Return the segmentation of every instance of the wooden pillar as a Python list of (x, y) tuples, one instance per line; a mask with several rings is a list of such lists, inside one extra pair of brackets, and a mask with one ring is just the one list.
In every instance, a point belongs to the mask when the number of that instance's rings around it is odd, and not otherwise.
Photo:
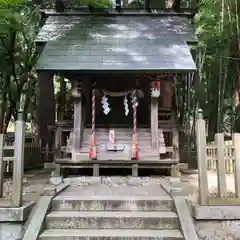
[(154, 152), (159, 152), (158, 131), (158, 99), (152, 97), (151, 100), (151, 126), (152, 144), (152, 148)]
[(207, 168), (207, 164), (206, 143), (206, 136), (205, 121), (203, 118), (202, 110), (200, 109), (199, 109), (197, 114), (196, 127), (196, 142), (197, 152), (198, 170), (199, 178), (198, 176), (199, 192), (199, 204), (202, 205), (206, 205), (208, 201), (208, 189)]
[(152, 144), (152, 148), (154, 152), (159, 153), (159, 142), (158, 122), (158, 99), (160, 95), (160, 84), (159, 80), (155, 80), (151, 82), (151, 105), (150, 109), (151, 115), (151, 126)]
[(18, 115), (18, 119), (16, 122), (15, 138), (14, 151), (14, 159), (13, 174), (12, 195), (12, 205), (15, 207), (19, 207), (22, 205), (23, 185), (24, 164), (24, 152), (25, 132), (25, 123), (23, 120), (23, 112), (19, 111)]
[(178, 164), (180, 160), (179, 153), (179, 133), (177, 128), (175, 126), (173, 129), (173, 137), (172, 142), (174, 153), (174, 158), (177, 160)]
[(60, 96), (59, 101), (60, 99), (59, 104), (59, 106), (57, 110), (57, 120), (61, 120), (60, 121), (64, 120), (64, 113), (66, 101), (66, 83), (64, 77), (60, 77), (60, 93), (59, 91)]
[[(44, 147), (48, 142), (49, 144), (49, 148), (52, 148), (54, 143), (54, 133), (49, 131), (48, 126), (50, 125), (54, 125), (55, 123), (55, 96), (54, 91), (53, 74), (48, 72), (41, 71), (40, 73), (39, 71), (39, 99), (38, 112), (38, 116), (39, 134), (42, 141)], [(50, 160), (53, 160), (53, 156), (51, 156)]]
[(74, 110), (74, 122), (73, 135), (72, 154), (72, 160), (76, 160), (76, 153), (79, 153), (80, 151), (81, 138), (82, 128), (82, 100), (81, 87), (79, 82), (73, 82), (72, 89), (73, 90), (72, 92), (74, 99), (75, 97)]

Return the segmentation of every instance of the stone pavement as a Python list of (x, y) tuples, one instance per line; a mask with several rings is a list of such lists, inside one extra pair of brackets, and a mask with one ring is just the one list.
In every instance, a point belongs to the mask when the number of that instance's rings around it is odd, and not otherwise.
[(166, 196), (168, 195), (161, 186), (160, 183), (153, 182), (151, 178), (149, 181), (139, 179), (141, 178), (129, 178), (127, 181), (116, 184), (116, 177), (115, 180), (115, 184), (109, 183), (108, 178), (102, 177), (104, 178), (98, 178), (92, 179), (92, 181), (88, 183), (83, 183), (82, 178), (70, 179), (65, 179), (65, 182), (69, 182), (71, 186), (61, 193), (60, 192), (60, 196)]
[(168, 194), (159, 186), (153, 186), (149, 187), (143, 186), (126, 186), (114, 187), (101, 184), (102, 185), (84, 186), (80, 187), (82, 186), (76, 187), (78, 186), (72, 186), (67, 189), (60, 194), (60, 196), (165, 196)]

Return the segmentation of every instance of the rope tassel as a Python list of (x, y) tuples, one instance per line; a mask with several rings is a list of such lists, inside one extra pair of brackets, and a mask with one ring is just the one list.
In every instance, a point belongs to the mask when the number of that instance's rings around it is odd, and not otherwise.
[(91, 160), (96, 159), (96, 141), (95, 124), (95, 90), (93, 87), (92, 94), (92, 132), (90, 142), (89, 159)]
[(138, 160), (139, 158), (138, 150), (137, 139), (136, 131), (137, 125), (137, 108), (138, 102), (137, 104), (136, 90), (134, 90), (132, 94), (132, 100), (133, 116), (133, 127), (132, 144), (132, 159)]

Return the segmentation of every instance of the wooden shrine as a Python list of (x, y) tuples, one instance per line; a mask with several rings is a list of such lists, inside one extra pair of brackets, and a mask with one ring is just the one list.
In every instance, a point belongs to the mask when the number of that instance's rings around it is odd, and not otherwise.
[[(44, 46), (36, 67), (39, 72), (40, 90), (39, 116), (40, 128), (40, 133), (48, 142), (53, 131), (55, 135), (55, 147), (56, 151), (54, 162), (57, 166), (62, 168), (93, 167), (102, 168), (106, 167), (171, 168), (179, 163), (178, 135), (181, 128), (178, 124), (174, 102), (174, 85), (179, 78), (196, 71), (196, 67), (186, 42), (195, 42), (196, 40), (192, 26), (186, 15), (176, 17), (173, 13), (163, 14), (159, 13), (142, 15), (142, 13), (127, 14), (112, 12), (105, 14), (84, 13), (78, 12), (73, 15), (49, 13), (48, 17), (39, 34), (37, 41), (40, 46)], [(54, 102), (53, 79), (54, 73), (70, 81), (74, 101), (73, 120), (54, 119), (55, 107)], [(182, 26), (183, 32), (174, 31), (175, 25)], [(52, 32), (48, 28), (51, 24), (55, 26), (57, 32)], [(98, 175), (100, 171), (96, 170), (94, 174)], [(64, 20), (68, 27), (64, 28)], [(174, 25), (170, 26), (175, 21)]]

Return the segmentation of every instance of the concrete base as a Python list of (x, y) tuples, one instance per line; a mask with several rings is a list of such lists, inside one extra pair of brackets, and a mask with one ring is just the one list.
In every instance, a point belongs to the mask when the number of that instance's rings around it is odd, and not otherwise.
[(226, 205), (228, 206), (202, 206), (195, 204), (190, 204), (192, 215), (196, 220), (240, 220), (240, 206)]
[(15, 207), (11, 207), (11, 203), (9, 202), (4, 206), (0, 207), (0, 222), (21, 222), (26, 220), (31, 210), (35, 203), (33, 202), (28, 202), (24, 203), (22, 207), (17, 208)]
[(19, 223), (12, 222), (10, 223), (0, 223), (0, 239), (3, 240), (21, 240), (23, 236), (25, 230), (23, 224)]

